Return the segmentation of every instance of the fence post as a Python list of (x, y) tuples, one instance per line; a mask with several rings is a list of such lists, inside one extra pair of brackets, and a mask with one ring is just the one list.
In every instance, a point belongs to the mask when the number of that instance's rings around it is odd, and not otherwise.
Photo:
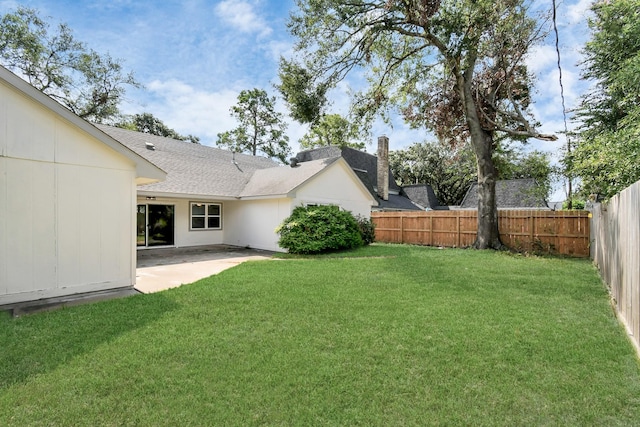
[(529, 239), (530, 245), (529, 249), (531, 250), (535, 249), (534, 238), (535, 218), (531, 212), (529, 212), (530, 218), (530, 235)]
[(400, 215), (400, 238), (402, 245), (404, 242), (404, 216), (402, 212)]
[(456, 230), (457, 234), (456, 247), (459, 248), (460, 246), (460, 211), (458, 211), (456, 217)]
[(429, 245), (432, 246), (433, 246), (433, 215), (430, 215), (429, 217), (430, 221), (429, 238)]

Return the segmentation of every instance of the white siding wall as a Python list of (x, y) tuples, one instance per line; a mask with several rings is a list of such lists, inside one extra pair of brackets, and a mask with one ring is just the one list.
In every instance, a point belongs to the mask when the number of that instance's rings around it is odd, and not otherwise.
[(367, 190), (363, 187), (358, 179), (350, 171), (346, 170), (343, 162), (333, 164), (332, 167), (312, 179), (297, 190), (294, 203), (295, 206), (304, 205), (310, 203), (337, 204), (343, 209), (351, 212), (355, 215), (360, 215), (368, 218), (370, 217), (372, 202), (371, 197)]
[(277, 242), (279, 237), (274, 230), (292, 213), (292, 200), (285, 198), (278, 199), (254, 200), (246, 200), (227, 203), (226, 216), (226, 225), (225, 243), (238, 246), (245, 246), (257, 249), (276, 251), (282, 251)]
[(135, 166), (132, 162), (20, 93), (0, 82), (0, 260), (0, 304), (10, 303), (112, 288), (131, 286), (135, 279), (135, 259), (133, 235), (135, 215)]

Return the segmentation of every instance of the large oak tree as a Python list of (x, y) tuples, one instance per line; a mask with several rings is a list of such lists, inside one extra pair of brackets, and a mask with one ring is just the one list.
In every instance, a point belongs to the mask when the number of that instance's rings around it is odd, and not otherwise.
[[(477, 248), (500, 248), (495, 192), (496, 170), (493, 159), (497, 139), (505, 135), (515, 139), (535, 138), (552, 141), (556, 136), (540, 134), (535, 127), (535, 121), (528, 112), (532, 80), (524, 63), (529, 48), (544, 37), (539, 22), (528, 10), (528, 1), (517, 0), (297, 0), (298, 10), (292, 14), (289, 24), (290, 31), (297, 40), (295, 60), (283, 61), (289, 70), (305, 71), (305, 79), (299, 79), (322, 89), (328, 84), (336, 84), (354, 70), (366, 73), (370, 85), (354, 99), (354, 116), (366, 123), (395, 105), (400, 107), (406, 120), (416, 127), (421, 126), (434, 131), (440, 139), (452, 144), (470, 140), (476, 158), (479, 188)], [(313, 96), (297, 97), (306, 103), (313, 100)], [(305, 93), (312, 95), (323, 92), (306, 89)], [(305, 104), (305, 111), (314, 110)]]

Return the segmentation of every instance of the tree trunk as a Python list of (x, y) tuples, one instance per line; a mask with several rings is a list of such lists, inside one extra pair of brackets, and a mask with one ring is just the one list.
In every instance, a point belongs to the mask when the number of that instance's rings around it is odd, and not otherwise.
[(492, 155), (493, 137), (485, 132), (485, 134), (475, 138), (472, 135), (472, 142), (476, 155), (478, 166), (478, 214), (477, 233), (476, 240), (473, 246), (477, 249), (500, 249), (504, 246), (500, 240), (498, 225), (498, 215), (495, 191), (497, 174), (493, 162)]
[(465, 118), (469, 129), (471, 142), (476, 156), (478, 172), (478, 212), (477, 235), (473, 247), (477, 249), (500, 249), (504, 247), (500, 239), (498, 225), (498, 216), (495, 192), (495, 187), (497, 175), (493, 160), (494, 141), (492, 132), (482, 128), (476, 104), (474, 99), (471, 85), (476, 58), (472, 55), (469, 59), (464, 72), (458, 72), (456, 78), (465, 114)]

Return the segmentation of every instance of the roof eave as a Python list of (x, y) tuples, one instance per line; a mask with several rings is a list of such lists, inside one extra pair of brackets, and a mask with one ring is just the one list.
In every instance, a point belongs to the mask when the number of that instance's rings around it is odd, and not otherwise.
[(142, 190), (138, 188), (137, 195), (139, 197), (148, 197), (163, 198), (180, 199), (203, 200), (238, 200), (240, 197), (232, 196), (226, 196), (206, 194), (186, 193), (161, 192), (159, 191), (148, 191)]
[(4, 67), (0, 65), (0, 78), (8, 84), (45, 108), (54, 112), (63, 119), (68, 122), (97, 139), (112, 149), (130, 159), (136, 166), (136, 176), (148, 180), (146, 183), (162, 181), (166, 179), (166, 172), (100, 130), (87, 121), (78, 116)]

